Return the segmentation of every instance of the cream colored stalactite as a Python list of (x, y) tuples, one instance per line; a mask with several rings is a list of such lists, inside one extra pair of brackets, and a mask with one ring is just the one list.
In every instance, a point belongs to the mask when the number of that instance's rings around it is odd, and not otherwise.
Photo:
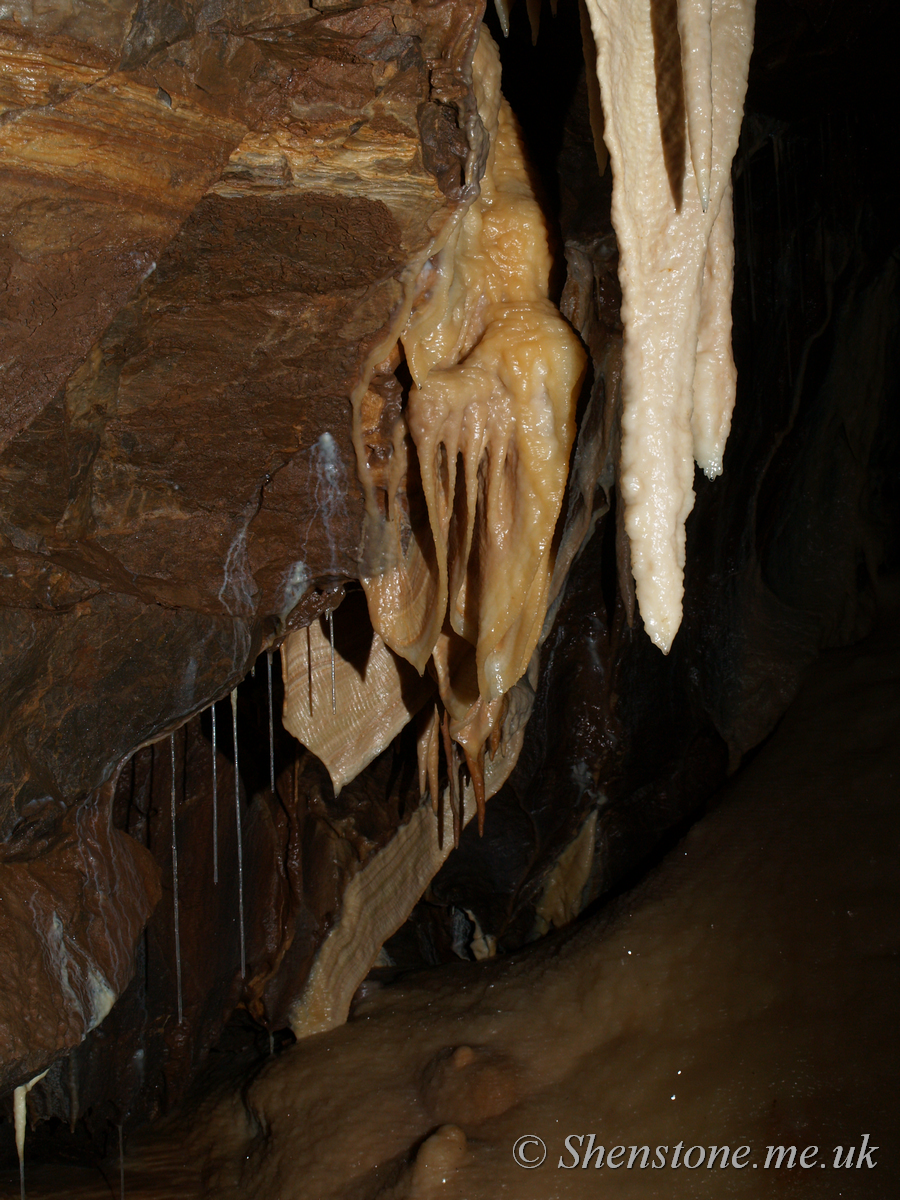
[(590, 122), (595, 153), (599, 174), (603, 177), (610, 158), (603, 138), (603, 129), (604, 123), (599, 82), (597, 75), (596, 50), (591, 31), (590, 17), (584, 0), (578, 0), (581, 32), (586, 74), (586, 85)]
[(34, 1077), (28, 1082), (15, 1088), (13, 1101), (15, 1141), (18, 1160), (21, 1185), (21, 1195), (25, 1196), (24, 1171), (24, 1163), (25, 1137), (27, 1117), (27, 1098), (32, 1088), (46, 1076), (49, 1068)]
[(684, 101), (691, 160), (703, 213), (707, 212), (709, 205), (713, 134), (712, 56), (712, 0), (677, 0), (677, 23), (681, 52)]
[(526, 4), (528, 16), (531, 28), (532, 40), (532, 45), (536, 47), (538, 39), (540, 26), (540, 15), (542, 0), (526, 0)]
[(514, 0), (495, 0), (495, 6), (497, 14), (504, 36), (508, 38), (510, 25), (509, 26), (511, 12)]
[(753, 32), (754, 0), (678, 0), (677, 9), (651, 5), (650, 0), (588, 0), (613, 174), (612, 218), (619, 244), (624, 336), (621, 486), (638, 600), (645, 627), (655, 643), (667, 653), (681, 621), (686, 519), (693, 505), (693, 458), (711, 476), (719, 473), (734, 400), (735, 377), (731, 352), (731, 164), (738, 142)]
[(737, 377), (731, 346), (731, 307), (734, 260), (734, 236), (732, 187), (729, 179), (724, 193), (719, 213), (711, 232), (705, 263), (693, 391), (693, 405), (691, 421), (695, 460), (710, 479), (721, 474), (723, 453), (729, 432)]

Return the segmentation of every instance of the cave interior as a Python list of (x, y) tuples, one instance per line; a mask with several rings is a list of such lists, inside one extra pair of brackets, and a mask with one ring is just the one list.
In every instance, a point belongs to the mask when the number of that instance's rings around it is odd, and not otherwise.
[[(759, 0), (740, 140), (731, 168), (734, 202), (733, 346), (738, 391), (720, 478), (697, 472), (685, 539), (683, 620), (668, 655), (651, 644), (635, 597), (621, 483), (623, 317), (610, 166), (598, 161), (578, 4), (517, 6), (507, 20), (469, 0), (179, 0), (54, 0), (44, 5), (0, 3), (2, 266), (0, 408), (0, 1142), (11, 1195), (19, 1185), (13, 1099), (24, 1097), (28, 1163), (60, 1172), (92, 1166), (113, 1181), (121, 1146), (323, 1030), (420, 971), (487, 970), (607, 913), (657, 869), (766, 746), (819, 657), (870, 636), (900, 568), (900, 477), (896, 12), (888, 0)], [(479, 737), (492, 736), (483, 813), (474, 761), (436, 672), (401, 671), (394, 699), (342, 700), (342, 671), (362, 678), (383, 641), (372, 627), (381, 548), (373, 526), (393, 519), (392, 463), (410, 461), (402, 498), (416, 543), (426, 499), (405, 423), (420, 386), (397, 334), (415, 264), (478, 192), (472, 60), (482, 18), (500, 47), (503, 93), (519, 121), (553, 255), (548, 294), (583, 348), (567, 483), (545, 546), (546, 594), (522, 673)], [(325, 749), (319, 758), (281, 715), (308, 702)], [(335, 788), (336, 760), (351, 742), (356, 756)], [(656, 20), (674, 22), (675, 4), (651, 0)], [(421, 744), (434, 756), (423, 788)], [(373, 1189), (345, 1195), (432, 1195)]]

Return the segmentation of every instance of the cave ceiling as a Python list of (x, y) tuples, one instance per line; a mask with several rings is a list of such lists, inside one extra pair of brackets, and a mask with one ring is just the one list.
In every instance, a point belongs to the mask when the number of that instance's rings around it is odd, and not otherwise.
[[(621, 886), (699, 812), (723, 779), (774, 727), (819, 648), (859, 637), (871, 614), (870, 580), (894, 557), (897, 303), (896, 210), (880, 139), (895, 87), (887, 78), (889, 4), (759, 3), (743, 133), (733, 169), (736, 233), (734, 342), (739, 394), (721, 479), (697, 478), (687, 537), (683, 626), (665, 658), (646, 636), (635, 596), (621, 491), (622, 315), (609, 173), (598, 174), (575, 6), (544, 19), (537, 48), (517, 8), (504, 51), (504, 87), (531, 146), (557, 253), (549, 285), (584, 364), (568, 469), (536, 623), (506, 700), (477, 726), (498, 765), (480, 835), (472, 816), (478, 769), (427, 716), (445, 685), (440, 671), (404, 674), (370, 623), (379, 549), (371, 537), (373, 494), (391, 511), (390, 464), (417, 391), (414, 352), (396, 350), (428, 256), (477, 196), (488, 158), (471, 75), (483, 6), (463, 0), (303, 4), (286, 0), (18, 4), (0, 5), (0, 922), (0, 1082), (4, 1093), (51, 1068), (33, 1111), (74, 1121), (86, 1108), (146, 1118), (177, 1102), (238, 1005), (272, 1032), (298, 1025), (298, 996), (354, 990), (384, 942), (376, 973), (518, 948)], [(304, 659), (318, 708), (332, 709), (330, 631), (341, 665), (382, 653), (403, 720), (370, 705), (379, 747), (338, 779), (277, 720), (288, 682), (287, 637)], [(395, 888), (394, 909), (370, 930), (357, 976), (315, 958), (346, 912)], [(378, 857), (418, 821), (431, 853), (427, 871)], [(431, 756), (439, 813), (420, 800), (417, 741)], [(426, 511), (414, 466), (402, 502)], [(210, 826), (216, 820), (216, 887), (211, 882)], [(371, 473), (358, 469), (362, 436)]]

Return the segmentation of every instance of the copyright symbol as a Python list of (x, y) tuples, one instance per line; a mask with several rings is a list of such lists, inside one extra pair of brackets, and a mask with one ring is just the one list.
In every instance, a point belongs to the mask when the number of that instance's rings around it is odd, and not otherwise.
[[(533, 1169), (540, 1166), (545, 1160), (547, 1151), (544, 1142), (535, 1135), (525, 1135), (516, 1140), (513, 1149), (513, 1157), (518, 1166), (528, 1169)], [(530, 1149), (534, 1153), (529, 1153)]]

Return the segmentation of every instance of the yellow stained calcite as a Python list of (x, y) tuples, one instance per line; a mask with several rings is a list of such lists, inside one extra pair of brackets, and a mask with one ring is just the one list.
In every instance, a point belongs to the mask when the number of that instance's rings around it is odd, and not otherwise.
[(373, 351), (354, 401), (354, 440), (367, 502), (367, 572), (361, 576), (375, 637), (352, 665), (337, 646), (335, 666), (336, 715), (331, 709), (331, 651), (320, 627), (293, 634), (285, 644), (285, 725), (327, 765), (337, 791), (355, 776), (426, 702), (436, 686), (442, 703), (419, 732), (420, 779), (436, 805), (445, 803), (438, 786), (439, 749), (447, 758), (454, 838), (459, 832), (463, 804), (457, 770), (465, 760), (479, 814), (513, 767), (534, 688), (511, 691), (526, 674), (543, 627), (553, 566), (553, 537), (561, 505), (575, 430), (574, 411), (587, 359), (579, 341), (548, 297), (551, 260), (546, 223), (528, 177), (520, 131), (501, 95), (498, 50), (483, 32), (472, 69), (477, 105), (490, 148), (480, 188), (458, 209), (407, 283), (407, 308), (395, 325), (412, 379), (407, 408), (387, 439), (391, 455), (367, 458), (378, 432), (382, 401), (371, 381), (400, 364), (401, 350), (387, 339)]
[(373, 622), (388, 646), (423, 671), (433, 654), (443, 702), (456, 723), (454, 738), (482, 707), (494, 704), (523, 676), (543, 626), (552, 564), (551, 544), (562, 499), (574, 429), (574, 409), (586, 361), (579, 341), (548, 298), (551, 261), (546, 224), (529, 181), (520, 132), (499, 90), (499, 62), (495, 45), (483, 31), (473, 69), (478, 110), (492, 143), (480, 191), (420, 272), (413, 309), (401, 339), (413, 382), (406, 413), (427, 507), (428, 526), (397, 537), (396, 561), (382, 574), (364, 580)]
[(720, 473), (734, 399), (736, 377), (731, 350), (732, 228), (730, 170), (738, 142), (754, 24), (754, 0), (678, 0), (678, 4), (653, 6), (646, 0), (587, 0), (594, 39), (613, 177), (612, 218), (619, 244), (624, 334), (621, 487), (638, 601), (646, 630), (655, 643), (667, 653), (681, 621), (685, 551), (685, 521), (692, 508), (694, 459), (711, 478)]

